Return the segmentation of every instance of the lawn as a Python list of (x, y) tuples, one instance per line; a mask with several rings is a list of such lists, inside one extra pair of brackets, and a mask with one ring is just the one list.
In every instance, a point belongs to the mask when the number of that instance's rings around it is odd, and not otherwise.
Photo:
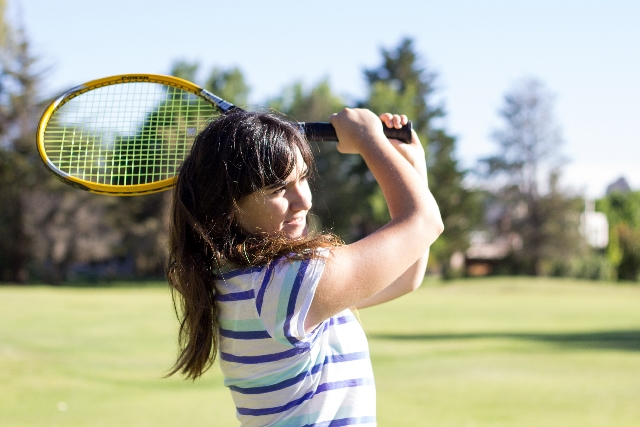
[[(379, 426), (640, 426), (640, 286), (546, 279), (496, 278), (441, 283), (429, 282), (415, 293), (386, 305), (361, 311), (360, 317), (369, 337), (378, 393)], [(168, 291), (163, 286), (102, 288), (0, 287), (0, 427), (34, 426), (214, 426), (237, 426), (233, 405), (216, 366), (197, 382), (161, 378), (174, 360), (176, 323)]]

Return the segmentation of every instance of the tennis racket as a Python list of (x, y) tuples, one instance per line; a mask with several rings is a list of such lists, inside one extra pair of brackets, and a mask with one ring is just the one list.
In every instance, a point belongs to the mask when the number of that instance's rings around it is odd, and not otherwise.
[[(46, 109), (40, 121), (37, 136), (37, 147), (44, 164), (57, 178), (74, 187), (100, 194), (127, 196), (148, 194), (167, 190), (174, 185), (180, 165), (189, 152), (197, 133), (216, 117), (238, 107), (188, 81), (176, 77), (148, 74), (116, 75), (92, 81), (71, 89), (54, 100)], [(310, 141), (337, 141), (336, 132), (331, 123), (299, 123), (300, 128)], [(411, 123), (401, 129), (384, 128), (386, 136), (406, 142), (411, 141)]]

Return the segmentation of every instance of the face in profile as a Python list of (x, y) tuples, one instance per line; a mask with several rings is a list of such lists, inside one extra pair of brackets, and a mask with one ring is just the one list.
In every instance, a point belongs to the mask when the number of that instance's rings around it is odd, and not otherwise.
[(311, 194), (307, 177), (308, 170), (300, 152), (296, 149), (296, 165), (288, 176), (282, 181), (261, 189), (240, 199), (234, 212), (234, 217), (237, 223), (245, 232), (255, 235), (275, 235), (281, 233), (290, 238), (298, 238), (306, 235), (308, 231), (307, 226), (307, 214), (311, 207)]

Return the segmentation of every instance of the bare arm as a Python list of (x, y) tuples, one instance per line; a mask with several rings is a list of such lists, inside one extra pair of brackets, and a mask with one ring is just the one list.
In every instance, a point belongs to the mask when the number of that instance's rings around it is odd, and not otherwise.
[[(360, 309), (377, 305), (400, 297), (417, 289), (423, 282), (429, 255), (429, 249), (427, 249), (424, 254), (395, 281), (378, 293), (356, 304), (356, 308)], [(396, 141), (391, 141), (394, 146), (405, 158), (418, 173), (425, 183), (428, 183), (427, 176), (427, 172), (424, 149), (417, 137), (414, 137), (410, 145)], [(407, 117), (394, 115), (387, 113), (380, 116), (380, 119), (389, 127), (394, 127), (399, 128), (407, 123)]]
[(332, 249), (326, 263), (324, 272), (320, 280), (304, 326), (309, 329), (345, 309), (354, 306), (378, 293), (387, 287), (416, 264), (443, 229), (438, 207), (423, 178), (383, 134), (380, 119), (368, 110), (346, 109), (330, 118), (339, 138), (338, 150), (343, 153), (360, 154), (378, 182), (385, 197), (391, 218), (390, 222), (376, 232), (357, 242)]

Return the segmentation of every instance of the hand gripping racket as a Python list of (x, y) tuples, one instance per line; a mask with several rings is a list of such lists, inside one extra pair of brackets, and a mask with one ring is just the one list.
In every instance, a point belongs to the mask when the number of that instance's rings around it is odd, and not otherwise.
[[(45, 165), (55, 176), (71, 186), (101, 194), (125, 196), (147, 194), (167, 190), (174, 185), (180, 165), (189, 152), (196, 135), (209, 121), (237, 107), (190, 82), (176, 77), (148, 74), (134, 74), (108, 77), (92, 81), (71, 89), (53, 101), (46, 109), (39, 124), (37, 136), (38, 151)], [(310, 141), (337, 141), (336, 132), (331, 123), (299, 123), (300, 127)], [(411, 123), (401, 129), (384, 128), (386, 136), (407, 142), (411, 141)]]

